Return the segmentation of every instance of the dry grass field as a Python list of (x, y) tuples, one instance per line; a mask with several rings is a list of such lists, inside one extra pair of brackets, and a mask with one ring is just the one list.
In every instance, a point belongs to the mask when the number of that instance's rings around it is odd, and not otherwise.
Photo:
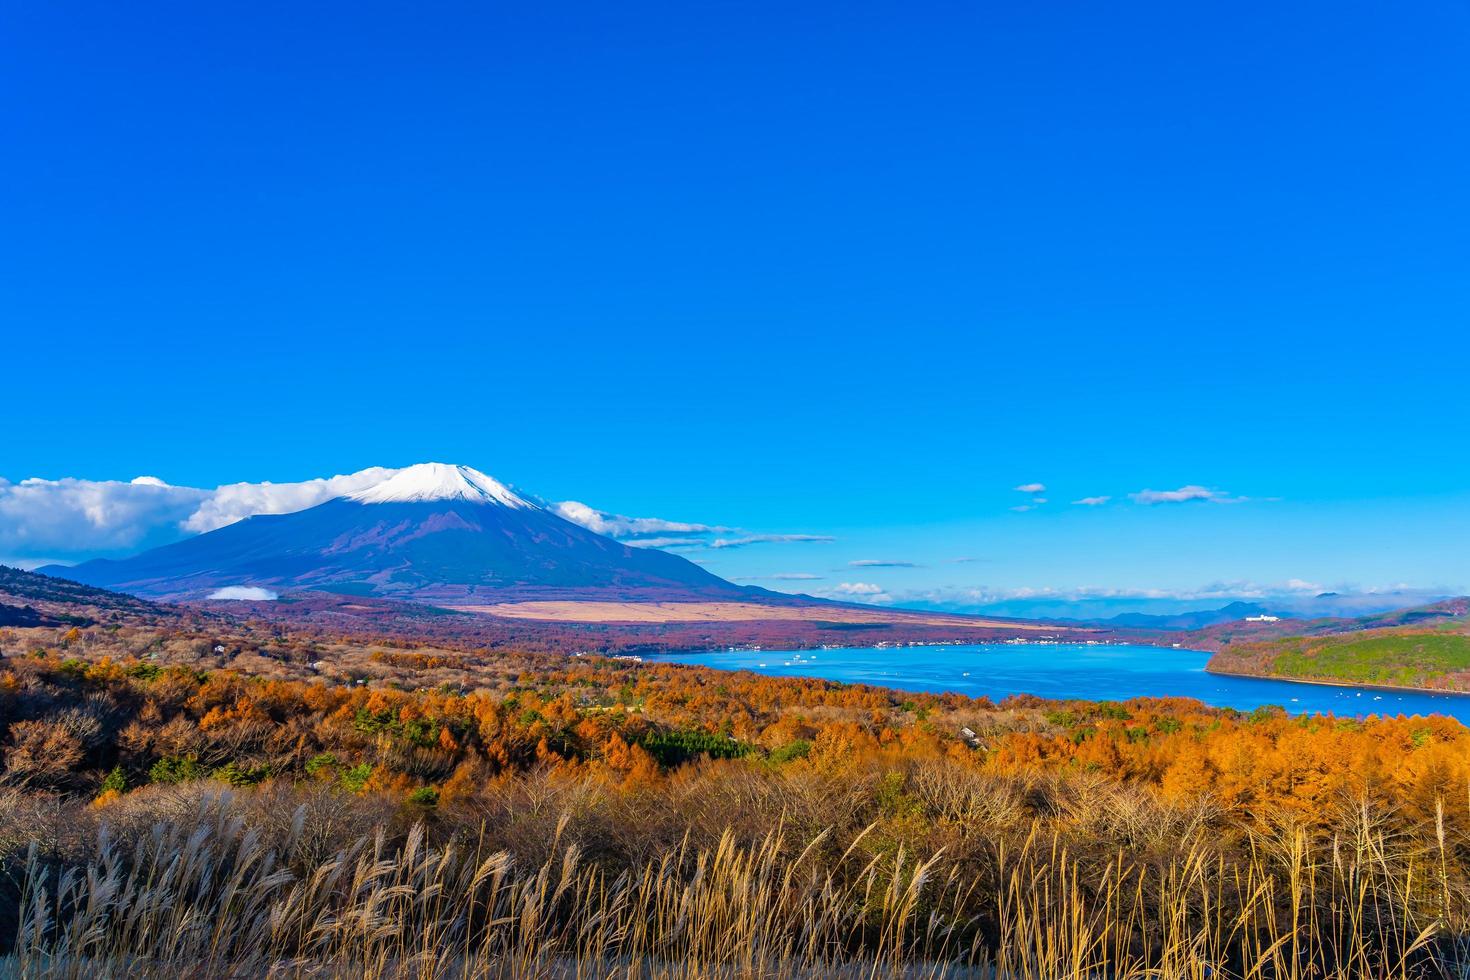
[(1084, 632), (1072, 628), (932, 613), (837, 606), (783, 606), (736, 602), (640, 602), (549, 600), (446, 606), (457, 611), (481, 613), (504, 618), (585, 623), (707, 623), (765, 621), (906, 624), (994, 630), (1001, 629), (1014, 630), (1018, 634), (1054, 634)]

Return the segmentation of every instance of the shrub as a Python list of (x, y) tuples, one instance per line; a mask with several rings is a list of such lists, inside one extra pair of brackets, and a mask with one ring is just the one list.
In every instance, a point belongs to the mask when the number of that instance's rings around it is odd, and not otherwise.
[(128, 667), (125, 672), (130, 677), (148, 682), (155, 680), (163, 673), (162, 669), (156, 664), (144, 662), (139, 662)]
[(798, 759), (806, 758), (810, 754), (812, 747), (812, 742), (805, 739), (797, 739), (772, 751), (767, 759), (774, 764), (782, 765)]
[(194, 755), (180, 757), (165, 757), (158, 760), (149, 770), (149, 778), (152, 783), (173, 784), (205, 778), (207, 772)]
[(738, 758), (751, 752), (751, 746), (739, 742), (728, 736), (690, 730), (649, 731), (638, 743), (664, 767), (677, 766), (700, 756), (707, 756), (711, 758)]
[(344, 788), (353, 793), (359, 793), (364, 789), (373, 772), (373, 765), (364, 763), (349, 768), (343, 771), (340, 778)]
[(248, 766), (242, 766), (232, 761), (223, 766), (216, 768), (212, 774), (214, 778), (231, 786), (238, 787), (255, 785), (261, 782), (270, 775), (270, 767), (266, 765)]
[(121, 767), (117, 766), (112, 769), (104, 779), (100, 788), (102, 792), (110, 792), (121, 793), (127, 791), (127, 781), (126, 776)]

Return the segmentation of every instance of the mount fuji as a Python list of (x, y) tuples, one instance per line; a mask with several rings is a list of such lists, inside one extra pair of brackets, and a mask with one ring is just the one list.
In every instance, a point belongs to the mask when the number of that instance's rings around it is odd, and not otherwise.
[(319, 590), (431, 602), (543, 599), (747, 599), (767, 595), (764, 590), (736, 586), (675, 555), (647, 548), (631, 547), (570, 522), (483, 473), (465, 466), (426, 462), (398, 470), (381, 482), (295, 513), (254, 516), (198, 536), (120, 560), (98, 559), (70, 567), (50, 566), (43, 572), (88, 584), (156, 598), (202, 598), (217, 589), (234, 586)]

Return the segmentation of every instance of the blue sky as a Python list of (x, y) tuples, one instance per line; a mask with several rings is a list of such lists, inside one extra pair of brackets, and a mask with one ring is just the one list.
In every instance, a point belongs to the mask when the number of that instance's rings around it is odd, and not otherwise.
[[(1083, 588), (1185, 592), (1224, 582), (1470, 587), (1470, 402), (1464, 395), (1470, 315), (1470, 10), (1463, 2), (1055, 6), (979, 4), (317, 4), (12, 4), (0, 13), (0, 132), (0, 287), (6, 407), (0, 438), (0, 478), (127, 480), (144, 473), (178, 486), (301, 480), (432, 459), (468, 463), (552, 500), (577, 500), (614, 513), (836, 539), (689, 552), (726, 576), (819, 575), (801, 587), (875, 586), (890, 595)], [(0, 556), (79, 554), (88, 542), (7, 538), (0, 500)], [(1142, 504), (1130, 493), (1207, 487), (1217, 500)]]

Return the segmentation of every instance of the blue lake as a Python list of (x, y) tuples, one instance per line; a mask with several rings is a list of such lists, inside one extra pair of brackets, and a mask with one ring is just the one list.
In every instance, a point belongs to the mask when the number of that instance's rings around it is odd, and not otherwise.
[(996, 700), (1012, 694), (1030, 694), (1051, 699), (1123, 700), (1134, 697), (1192, 697), (1214, 706), (1250, 710), (1263, 705), (1279, 705), (1293, 713), (1329, 712), (1340, 716), (1444, 714), (1470, 725), (1470, 696), (1317, 685), (1283, 681), (1213, 675), (1204, 671), (1209, 654), (1189, 650), (1130, 645), (1043, 645), (979, 644), (975, 645), (801, 650), (747, 650), (679, 653), (647, 658), (781, 676), (805, 676), (924, 692), (953, 692)]

